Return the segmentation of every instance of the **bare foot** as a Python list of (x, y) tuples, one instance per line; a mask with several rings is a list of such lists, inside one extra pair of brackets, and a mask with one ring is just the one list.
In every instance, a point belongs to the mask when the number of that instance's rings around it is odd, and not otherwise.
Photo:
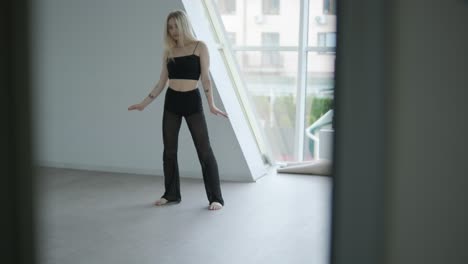
[(157, 200), (155, 203), (156, 206), (160, 206), (165, 204), (169, 201), (164, 198), (160, 198), (162, 199)]
[(216, 202), (212, 202), (209, 207), (209, 210), (218, 210), (222, 208), (223, 207), (220, 203)]

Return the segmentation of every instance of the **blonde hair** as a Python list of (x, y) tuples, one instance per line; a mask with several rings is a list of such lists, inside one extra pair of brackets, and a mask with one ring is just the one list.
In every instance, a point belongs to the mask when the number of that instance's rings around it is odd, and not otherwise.
[(192, 27), (189, 19), (185, 11), (181, 10), (174, 10), (168, 14), (165, 24), (164, 43), (164, 48), (167, 58), (173, 57), (171, 49), (177, 45), (176, 41), (170, 36), (168, 28), (168, 23), (170, 19), (174, 19), (176, 25), (177, 25), (179, 32), (179, 41), (183, 44), (185, 40), (192, 41), (197, 41)]

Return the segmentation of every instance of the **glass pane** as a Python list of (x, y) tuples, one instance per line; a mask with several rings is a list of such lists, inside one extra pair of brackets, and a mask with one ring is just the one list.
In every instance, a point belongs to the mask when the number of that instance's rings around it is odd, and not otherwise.
[(314, 47), (318, 46), (323, 47), (329, 46), (333, 47), (336, 46), (336, 16), (335, 12), (336, 6), (336, 1), (332, 0), (310, 0), (309, 5), (309, 26), (308, 41), (308, 45)]
[(333, 130), (331, 122), (333, 115), (330, 111), (333, 107), (334, 76), (336, 40), (336, 0), (310, 0), (309, 5), (309, 21), (308, 44), (309, 48), (329, 48), (328, 50), (322, 51), (309, 51), (307, 58), (307, 77), (305, 116), (304, 122), (306, 130), (304, 144), (304, 160), (322, 159), (326, 158), (331, 160), (332, 140)]
[[(306, 136), (304, 142), (304, 160), (311, 160), (321, 158), (331, 159), (332, 141), (331, 143), (332, 127), (331, 120), (333, 115), (329, 112), (333, 107), (333, 93), (335, 84), (334, 79), (335, 53), (308, 52), (308, 58), (307, 78), (305, 120)], [(321, 117), (323, 122), (318, 121)]]
[[(247, 1), (236, 1), (236, 12), (229, 14), (219, 12), (227, 35), (227, 39), (234, 53), (249, 98), (250, 104), (255, 110), (256, 121), (265, 136), (265, 140), (272, 151), (272, 160), (281, 161), (288, 161), (293, 160), (294, 152), (294, 143), (296, 104), (295, 105), (297, 78), (297, 52), (289, 52), (279, 51), (282, 46), (297, 46), (299, 39), (299, 18), (300, 0), (290, 0), (283, 6), (281, 1), (251, 0)], [(219, 11), (221, 2), (214, 0)]]
[(273, 159), (277, 161), (293, 161), (294, 147), (295, 120), (296, 110), (295, 100), (297, 77), (297, 52), (261, 51), (237, 51), (236, 57), (243, 75), (249, 98), (256, 111), (257, 120), (264, 133), (273, 153)]
[[(236, 1), (235, 6), (235, 12), (228, 13), (220, 11), (225, 9), (227, 0), (215, 0), (215, 5), (221, 17), (226, 32), (230, 32), (235, 34), (237, 43), (231, 43), (231, 47), (238, 46), (262, 46), (269, 43), (262, 43), (262, 33), (273, 33), (278, 34), (278, 46), (297, 46), (299, 38), (299, 16), (300, 0), (290, 0), (285, 4), (280, 4), (280, 1), (249, 0), (250, 1)], [(274, 15), (264, 15), (264, 8), (276, 13)], [(263, 7), (266, 2), (268, 7)]]

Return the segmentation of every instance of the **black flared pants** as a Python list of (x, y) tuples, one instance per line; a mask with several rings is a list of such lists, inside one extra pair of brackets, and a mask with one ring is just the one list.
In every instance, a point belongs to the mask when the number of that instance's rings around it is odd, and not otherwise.
[(203, 179), (207, 196), (209, 203), (218, 202), (224, 205), (224, 201), (222, 197), (217, 162), (211, 147), (208, 132), (207, 126), (203, 110), (199, 89), (186, 92), (179, 92), (174, 90), (169, 87), (167, 91), (164, 104), (163, 123), (163, 142), (164, 146), (163, 157), (165, 192), (162, 197), (170, 201), (181, 201), (179, 172), (177, 155), (178, 151), (178, 139), (182, 118), (185, 118), (188, 127), (195, 146), (202, 171)]

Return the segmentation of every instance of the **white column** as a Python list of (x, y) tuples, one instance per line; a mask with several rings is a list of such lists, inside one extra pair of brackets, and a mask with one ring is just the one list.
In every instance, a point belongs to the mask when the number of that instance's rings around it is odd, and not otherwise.
[(295, 158), (299, 161), (303, 161), (303, 153), (305, 121), (304, 122), (305, 113), (306, 87), (307, 57), (308, 31), (309, 0), (302, 0), (300, 8), (300, 20), (299, 39), (298, 62), (298, 76), (296, 98), (296, 125), (294, 141), (294, 150)]

